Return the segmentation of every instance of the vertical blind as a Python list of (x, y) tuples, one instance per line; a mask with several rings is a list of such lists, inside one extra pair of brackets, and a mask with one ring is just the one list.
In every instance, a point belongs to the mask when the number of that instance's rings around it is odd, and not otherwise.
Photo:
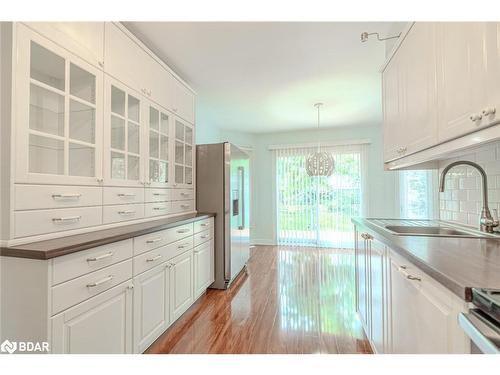
[(323, 147), (321, 149), (332, 153), (335, 161), (335, 170), (331, 176), (312, 177), (307, 175), (305, 167), (306, 158), (311, 153), (316, 151), (315, 147), (293, 147), (274, 150), (275, 160), (276, 184), (277, 236), (278, 244), (293, 246), (313, 246), (343, 248), (352, 248), (354, 242), (351, 218), (363, 214), (366, 200), (364, 187), (366, 158), (366, 145), (331, 146)]

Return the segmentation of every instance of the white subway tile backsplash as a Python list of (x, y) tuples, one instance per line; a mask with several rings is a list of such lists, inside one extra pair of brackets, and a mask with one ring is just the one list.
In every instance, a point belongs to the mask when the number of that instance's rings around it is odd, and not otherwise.
[[(462, 224), (477, 227), (482, 206), (482, 181), (477, 171), (471, 167), (459, 166), (450, 170), (447, 176), (447, 180), (445, 186), (445, 192), (439, 194), (439, 199), (440, 219), (448, 221), (453, 221)], [(440, 173), (445, 166), (454, 161), (463, 160), (474, 161), (484, 168), (488, 177), (488, 198), (490, 209), (496, 209), (500, 210), (500, 141), (496, 143), (482, 146), (460, 157), (454, 157), (444, 161), (440, 162)]]

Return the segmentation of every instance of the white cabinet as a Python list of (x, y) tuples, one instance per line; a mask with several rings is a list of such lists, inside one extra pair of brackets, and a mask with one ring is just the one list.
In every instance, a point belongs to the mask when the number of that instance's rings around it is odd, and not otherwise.
[(193, 250), (189, 250), (170, 261), (171, 266), (170, 271), (170, 311), (171, 317), (174, 321), (181, 316), (191, 305), (194, 300), (193, 295)]
[(488, 78), (487, 41), (487, 23), (481, 22), (452, 22), (450, 23), (438, 23), (436, 27), (437, 31), (438, 63), (439, 103), (439, 140), (444, 141), (476, 130), (484, 124), (481, 112), (487, 104), (486, 82)]
[(175, 135), (174, 145), (174, 186), (181, 188), (192, 188), (194, 183), (194, 154), (195, 150), (194, 141), (194, 135), (193, 126), (177, 117), (175, 118), (174, 137)]
[(104, 181), (106, 185), (131, 186), (141, 186), (144, 181), (144, 130), (145, 124), (144, 111), (144, 102), (141, 96), (107, 75), (105, 81), (104, 124)]
[(403, 43), (383, 72), (383, 99), (384, 121), (384, 160), (389, 161), (425, 149), (437, 143), (437, 93), (435, 25), (431, 23), (415, 23)]
[(458, 314), (468, 309), (467, 304), (411, 263), (407, 261), (376, 239), (369, 233), (356, 228), (356, 246), (355, 250), (357, 311), (372, 347), (376, 353), (406, 353), (410, 354), (425, 353), (470, 353), (470, 348), (467, 338), (457, 323)]
[(195, 104), (194, 99), (194, 94), (185, 86), (180, 82), (177, 79), (173, 78), (173, 88), (174, 100), (172, 109), (176, 114), (192, 124), (196, 123), (195, 122), (195, 115), (194, 108)]
[(53, 41), (97, 67), (102, 68), (104, 60), (104, 22), (27, 22), (24, 24), (35, 30), (49, 39)]
[(200, 245), (195, 247), (194, 252), (194, 297), (195, 299), (205, 292), (206, 288), (214, 281), (213, 266), (213, 251), (214, 247), (213, 240), (211, 240)]
[(55, 316), (51, 319), (52, 331), (51, 349), (53, 353), (70, 354), (85, 354), (100, 353), (115, 354), (132, 353), (132, 283), (123, 283), (91, 299)]
[(15, 120), (16, 140), (16, 182), (96, 185), (102, 174), (102, 72), (93, 66), (21, 24), (17, 24), (17, 34), (16, 87), (16, 115)]
[(153, 341), (166, 330), (170, 323), (169, 298), (170, 289), (169, 280), (169, 266), (164, 263), (134, 278), (134, 352), (141, 353), (146, 350)]
[(391, 257), (392, 303), (392, 345), (394, 353), (406, 353), (427, 354), (466, 353), (470, 352), (466, 338), (457, 321), (458, 314), (462, 309), (466, 309), (466, 304), (439, 285), (416, 267), (392, 253)]
[(173, 115), (164, 109), (148, 101), (147, 108), (148, 123), (147, 130), (147, 144), (146, 146), (147, 150), (146, 167), (146, 180), (151, 187), (163, 187), (172, 185), (173, 175), (172, 159), (173, 139)]

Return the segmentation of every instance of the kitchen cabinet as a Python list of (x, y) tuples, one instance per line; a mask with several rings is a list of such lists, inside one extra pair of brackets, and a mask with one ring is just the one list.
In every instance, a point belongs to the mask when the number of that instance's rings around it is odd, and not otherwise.
[(104, 32), (105, 22), (24, 22), (25, 25), (58, 44), (58, 45), (79, 56), (96, 67), (102, 69), (104, 62)]
[(144, 181), (144, 146), (144, 131), (145, 123), (143, 98), (137, 93), (129, 89), (124, 85), (110, 77), (106, 75), (105, 84), (105, 111), (104, 147), (105, 151), (104, 164), (104, 184), (114, 186), (142, 186)]
[[(156, 189), (179, 189), (182, 194), (187, 190), (194, 191), (194, 153), (194, 92), (139, 40), (119, 23), (38, 22), (14, 23), (2, 25), (3, 44), (0, 53), (3, 61), (14, 61), (2, 71), (2, 81), (13, 86), (5, 90), (12, 93), (12, 105), (5, 105), (6, 135), (0, 142), (12, 162), (6, 161), (12, 168), (4, 171), (5, 181), (14, 180), (13, 188), (3, 190), (6, 202), (13, 202), (5, 207), (0, 241), (11, 245), (87, 232), (124, 223), (196, 211), (194, 198), (174, 203), (178, 195), (168, 190), (161, 192)], [(22, 222), (31, 212), (44, 228), (26, 227)], [(52, 208), (69, 209), (54, 217), (40, 210)]]
[[(418, 22), (412, 24), (402, 38), (398, 47), (385, 66), (382, 71), (384, 123), (384, 161), (392, 169), (439, 159), (444, 154), (498, 139), (497, 132), (485, 130), (490, 126), (497, 125), (498, 117), (497, 110), (500, 104), (500, 89), (498, 85), (500, 78), (499, 23), (487, 22), (450, 22), (432, 23)], [(475, 132), (482, 132), (475, 137)]]
[(170, 293), (169, 276), (169, 264), (163, 263), (154, 268), (134, 278), (134, 352), (141, 353), (147, 349), (152, 342), (167, 329), (170, 324), (169, 293)]
[(51, 319), (52, 331), (51, 349), (52, 353), (69, 354), (94, 354), (98, 353), (119, 354), (132, 353), (132, 308), (133, 288), (131, 282), (125, 282), (60, 314), (55, 316)]
[(370, 324), (371, 322), (369, 308), (369, 272), (368, 241), (366, 233), (356, 232), (355, 264), (356, 274), (356, 289), (357, 309), (361, 322), (368, 334), (370, 331)]
[(100, 70), (23, 25), (19, 23), (17, 36), (16, 93), (16, 148), (16, 183), (49, 183), (91, 185), (97, 185), (102, 175), (102, 82), (103, 76)]
[(173, 259), (170, 263), (171, 264), (170, 273), (170, 294), (171, 298), (170, 303), (170, 311), (171, 317), (175, 320), (181, 316), (188, 308), (194, 300), (193, 295), (193, 250), (191, 249)]
[(173, 144), (173, 124), (173, 116), (169, 112), (150, 102), (147, 106), (148, 123), (147, 130), (147, 161), (145, 169), (147, 174), (146, 179), (148, 186), (157, 187), (163, 187), (172, 185), (172, 174), (171, 151)]
[(437, 92), (435, 24), (431, 23), (415, 23), (400, 48), (383, 72), (384, 147), (384, 160), (389, 161), (425, 149), (437, 143)]
[(175, 156), (174, 161), (174, 186), (181, 188), (189, 188), (193, 187), (194, 181), (193, 182), (194, 174), (193, 170), (194, 166), (194, 153), (195, 149), (194, 144), (193, 126), (177, 117), (175, 119), (175, 135), (174, 152)]
[[(194, 248), (194, 299), (198, 298), (214, 280), (212, 261), (214, 257), (213, 251), (214, 247), (213, 239)], [(196, 236), (195, 239), (196, 242)]]
[(373, 349), (377, 353), (470, 353), (469, 343), (457, 320), (458, 314), (468, 309), (467, 304), (430, 277), (417, 267), (400, 256), (394, 251), (375, 238), (374, 234), (356, 226), (355, 262), (356, 278), (357, 311), (362, 323), (363, 327)]

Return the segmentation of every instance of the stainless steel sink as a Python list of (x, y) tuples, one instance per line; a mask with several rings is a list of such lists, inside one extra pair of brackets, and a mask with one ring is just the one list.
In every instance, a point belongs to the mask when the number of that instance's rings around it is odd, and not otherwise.
[(433, 236), (456, 237), (481, 237), (476, 234), (459, 230), (450, 227), (436, 226), (408, 226), (392, 225), (388, 225), (384, 227), (390, 231), (396, 234), (401, 235), (412, 235)]

